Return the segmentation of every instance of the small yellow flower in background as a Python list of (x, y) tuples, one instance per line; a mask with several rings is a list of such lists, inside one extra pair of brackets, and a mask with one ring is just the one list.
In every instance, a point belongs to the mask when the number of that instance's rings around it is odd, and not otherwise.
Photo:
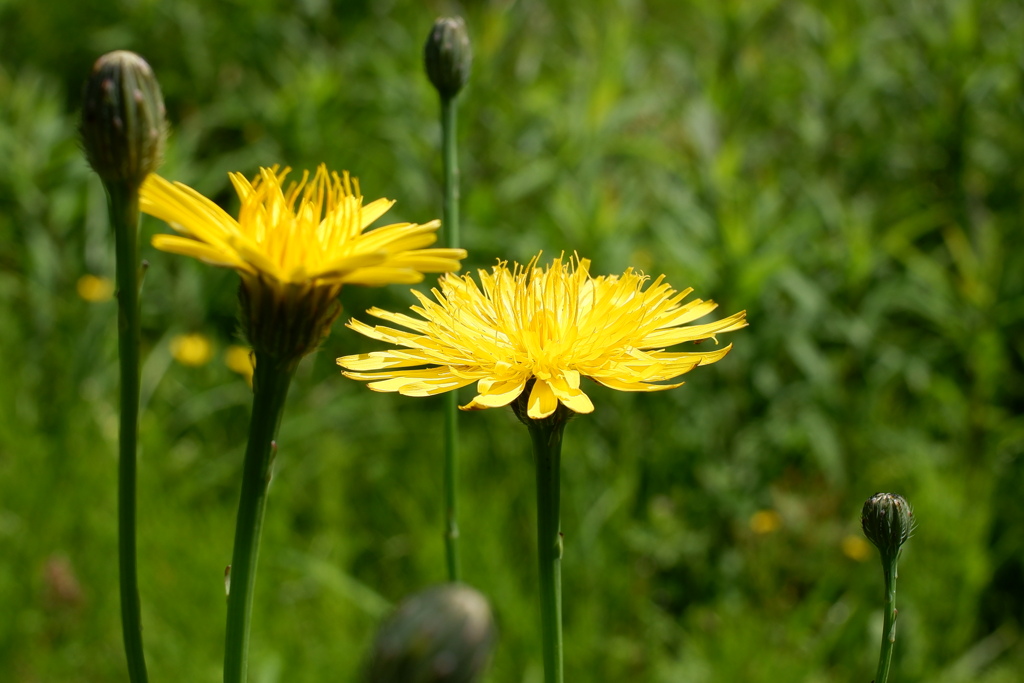
[(745, 311), (703, 325), (686, 325), (716, 309), (716, 303), (697, 299), (682, 303), (692, 290), (675, 291), (660, 276), (648, 285), (648, 278), (629, 269), (620, 276), (589, 276), (590, 260), (556, 258), (548, 268), (537, 267), (538, 256), (525, 267), (516, 264), (511, 271), (503, 261), (489, 271), (479, 270), (480, 287), (471, 276), (443, 275), (432, 299), (414, 291), (421, 304), (412, 308), (422, 319), (374, 308), (367, 313), (413, 332), (349, 321), (348, 326), (364, 335), (406, 348), (343, 357), (337, 360), (349, 378), (370, 382), (369, 389), (418, 397), (439, 394), (476, 382), (478, 394), (463, 410), (509, 406), (531, 384), (526, 415), (533, 420), (549, 417), (560, 403), (576, 413), (590, 413), (595, 407), (580, 386), (582, 376), (619, 391), (660, 391), (682, 385), (665, 383), (699, 366), (719, 361), (732, 346), (709, 351), (667, 352), (663, 349), (688, 341), (716, 340), (716, 334), (746, 327)]
[(209, 199), (188, 187), (151, 174), (140, 189), (140, 209), (169, 223), (180, 235), (156, 235), (152, 243), (160, 250), (191, 256), (211, 264), (236, 269), (242, 277), (242, 326), (254, 348), (281, 358), (298, 358), (316, 348), (341, 310), (336, 298), (342, 284), (378, 285), (420, 282), (424, 273), (456, 271), (467, 252), (461, 249), (424, 249), (436, 240), (437, 220), (424, 224), (398, 223), (363, 232), (395, 203), (381, 198), (364, 205), (357, 182), (346, 173), (339, 175), (321, 165), (313, 176), (303, 172), (301, 180), (284, 185), (291, 169), (263, 168), (252, 182), (239, 173), (228, 174), (242, 203), (237, 221)]
[(79, 278), (76, 284), (77, 294), (84, 300), (88, 302), (96, 303), (108, 301), (113, 297), (114, 291), (114, 285), (112, 281), (106, 278), (100, 277), (90, 274), (86, 274)]
[(254, 367), (251, 349), (244, 346), (238, 345), (230, 345), (226, 350), (224, 359), (227, 367), (234, 372), (243, 376), (251, 386), (254, 372)]
[(213, 345), (209, 337), (199, 333), (189, 333), (173, 337), (170, 342), (170, 351), (173, 358), (180, 364), (191, 367), (197, 367), (207, 364), (213, 356)]
[(856, 561), (861, 562), (868, 560), (872, 554), (872, 547), (865, 539), (858, 535), (850, 535), (844, 537), (841, 542), (841, 548), (843, 553), (849, 558)]
[(751, 529), (754, 533), (761, 534), (767, 534), (777, 531), (781, 526), (781, 517), (777, 511), (765, 509), (756, 512), (750, 517), (749, 524)]

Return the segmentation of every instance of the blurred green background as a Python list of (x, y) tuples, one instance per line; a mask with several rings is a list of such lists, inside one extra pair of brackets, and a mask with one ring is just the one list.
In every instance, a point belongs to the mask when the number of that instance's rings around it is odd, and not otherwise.
[[(914, 504), (919, 526), (901, 561), (894, 682), (1021, 681), (1024, 670), (1024, 201), (1024, 5), (1014, 1), (496, 0), (467, 3), (317, 0), (0, 2), (0, 680), (24, 682), (125, 680), (115, 569), (116, 306), (87, 275), (112, 278), (113, 258), (102, 186), (84, 163), (75, 132), (81, 85), (96, 56), (121, 47), (142, 53), (160, 77), (173, 129), (162, 173), (236, 208), (226, 174), (284, 162), (302, 170), (322, 162), (358, 175), (365, 195), (399, 200), (387, 219), (422, 222), (440, 216), (437, 98), (421, 72), (421, 45), (436, 15), (464, 13), (476, 51), (473, 75), (461, 103), (464, 238), (471, 268), (574, 251), (592, 259), (595, 275), (635, 266), (750, 316), (728, 359), (690, 374), (685, 388), (641, 397), (593, 387), (596, 412), (569, 425), (563, 452), (567, 681), (870, 681), (874, 671), (881, 623), (882, 578), (876, 554), (860, 540), (859, 507), (876, 490), (901, 492)], [(251, 681), (352, 681), (379, 618), (403, 596), (443, 579), (440, 401), (374, 394), (339, 375), (333, 358), (376, 347), (339, 324), (322, 350), (300, 367), (283, 423), (259, 569)], [(145, 220), (143, 437), (140, 474), (140, 578), (151, 681), (219, 681), (224, 617), (223, 570), (229, 558), (250, 395), (247, 386), (223, 361), (236, 331), (236, 275), (152, 250), (147, 237), (167, 227)], [(541, 681), (535, 599), (533, 476), (528, 436), (508, 410), (463, 415), (462, 530), (465, 578), (493, 601), (502, 636), (489, 682)], [(408, 288), (343, 291), (347, 315), (410, 304)], [(209, 340), (209, 363), (175, 362), (173, 340), (190, 332)]]

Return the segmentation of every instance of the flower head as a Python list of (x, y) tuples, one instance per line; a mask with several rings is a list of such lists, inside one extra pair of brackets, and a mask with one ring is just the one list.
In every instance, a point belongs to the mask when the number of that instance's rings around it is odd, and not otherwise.
[(862, 509), (861, 523), (865, 535), (879, 550), (884, 561), (894, 559), (914, 531), (915, 523), (912, 508), (901, 495), (889, 493), (877, 493), (866, 501)]
[(135, 188), (160, 164), (166, 132), (165, 106), (159, 85), (149, 64), (140, 56), (129, 51), (119, 50), (104, 55), (97, 60), (85, 85), (80, 130), (84, 149), (89, 163), (105, 183), (126, 182)]
[(668, 352), (663, 349), (688, 341), (716, 340), (716, 334), (746, 327), (745, 311), (702, 325), (687, 325), (717, 308), (715, 302), (696, 299), (683, 303), (692, 290), (675, 291), (660, 276), (645, 288), (649, 278), (628, 268), (621, 276), (590, 277), (588, 259), (555, 259), (548, 268), (539, 268), (536, 257), (527, 267), (500, 263), (489, 272), (479, 270), (480, 286), (469, 276), (444, 275), (431, 298), (414, 291), (421, 304), (412, 308), (422, 319), (372, 308), (368, 313), (413, 332), (349, 321), (348, 326), (364, 335), (406, 348), (343, 357), (337, 360), (349, 378), (367, 381), (372, 390), (422, 396), (442, 393), (476, 382), (478, 394), (463, 410), (508, 406), (530, 386), (526, 415), (532, 419), (543, 419), (553, 414), (559, 403), (578, 413), (590, 413), (594, 406), (581, 387), (581, 377), (588, 377), (606, 386), (623, 391), (659, 391), (682, 384), (663, 384), (699, 366), (716, 362), (726, 355), (732, 346), (707, 351)]
[(473, 588), (457, 583), (449, 583), (433, 587), (406, 598), (381, 626), (373, 644), (363, 680), (374, 683), (472, 683), (481, 680), (498, 637), (491, 608), (486, 598)]
[(114, 292), (114, 284), (110, 279), (90, 274), (85, 274), (78, 279), (76, 286), (78, 294), (83, 300), (94, 303), (104, 302), (113, 298)]
[(460, 17), (437, 18), (425, 43), (424, 52), (424, 62), (428, 77), (441, 96), (446, 99), (454, 98), (466, 83), (469, 77), (472, 63), (472, 51), (464, 20)]
[(208, 363), (213, 355), (213, 344), (208, 336), (198, 333), (175, 335), (170, 342), (170, 352), (175, 361), (183, 365), (193, 367), (199, 367)]
[(140, 190), (140, 209), (169, 223), (180, 235), (156, 235), (152, 243), (160, 250), (191, 256), (211, 264), (236, 269), (242, 277), (242, 323), (255, 351), (268, 351), (280, 357), (302, 356), (317, 346), (341, 310), (336, 298), (342, 284), (378, 285), (421, 282), (424, 273), (457, 270), (466, 254), (462, 249), (424, 249), (436, 240), (437, 220), (424, 224), (398, 223), (363, 232), (393, 205), (393, 200), (379, 199), (364, 205), (357, 181), (345, 174), (332, 173), (322, 164), (313, 176), (303, 172), (301, 180), (285, 185), (290, 169), (263, 168), (252, 182), (239, 173), (228, 174), (242, 203), (237, 220), (193, 189), (151, 174)]

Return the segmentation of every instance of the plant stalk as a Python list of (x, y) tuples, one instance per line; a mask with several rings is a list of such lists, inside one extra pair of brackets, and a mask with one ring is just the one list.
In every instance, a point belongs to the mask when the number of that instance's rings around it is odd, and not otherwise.
[(889, 674), (896, 636), (896, 625), (897, 611), (895, 605), (895, 583), (897, 575), (897, 556), (894, 555), (891, 559), (883, 556), (882, 560), (885, 586), (885, 602), (883, 626), (878, 667), (874, 683), (886, 683)]
[[(458, 430), (458, 392), (449, 392), (445, 398), (444, 443), (444, 463), (445, 537), (446, 558), (449, 581), (456, 582), (460, 580), (461, 572), (458, 544), (459, 532), (457, 516)], [(457, 128), (456, 97), (441, 96), (442, 155), (444, 188), (442, 230), (447, 248), (458, 248), (460, 244), (459, 213), (459, 176), (456, 134)]]
[(253, 381), (254, 395), (248, 442), (245, 456), (232, 559), (229, 571), (229, 583), (224, 668), (224, 683), (244, 683), (247, 673), (250, 625), (260, 539), (272, 466), (277, 447), (275, 441), (295, 363), (280, 363), (265, 354), (257, 352)]
[(563, 546), (560, 528), (560, 454), (565, 421), (535, 420), (528, 425), (533, 443), (536, 470), (537, 510), (537, 527), (541, 626), (545, 683), (563, 683), (563, 647), (562, 630), (561, 575), (560, 569)]
[(146, 683), (148, 679), (143, 648), (140, 603), (137, 572), (136, 492), (140, 381), (139, 361), (140, 329), (139, 288), (139, 202), (138, 185), (129, 181), (104, 183), (108, 197), (108, 209), (115, 237), (116, 282), (118, 306), (118, 350), (120, 369), (120, 408), (118, 486), (118, 558), (122, 630), (130, 682)]

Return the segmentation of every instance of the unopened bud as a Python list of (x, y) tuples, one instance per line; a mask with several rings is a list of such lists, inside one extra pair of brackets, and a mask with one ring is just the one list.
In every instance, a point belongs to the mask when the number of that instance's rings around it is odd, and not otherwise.
[(80, 131), (88, 161), (104, 182), (128, 182), (139, 186), (147, 175), (155, 170), (161, 161), (166, 128), (165, 109), (160, 88), (151, 68), (140, 56), (128, 51), (115, 51), (98, 58), (85, 85)]
[(478, 591), (461, 584), (450, 583), (426, 590), (405, 600), (379, 630), (364, 680), (368, 683), (473, 683), (480, 680), (489, 660), (496, 638), (496, 631), (488, 602)]
[(424, 49), (425, 66), (428, 77), (443, 98), (451, 98), (458, 94), (467, 81), (471, 70), (472, 52), (464, 21), (461, 17), (437, 18), (427, 40)]
[(912, 534), (914, 527), (913, 513), (911, 507), (903, 497), (896, 494), (886, 493), (877, 493), (865, 502), (862, 512), (862, 527), (866, 537), (880, 550), (883, 560), (895, 557), (902, 546)]

